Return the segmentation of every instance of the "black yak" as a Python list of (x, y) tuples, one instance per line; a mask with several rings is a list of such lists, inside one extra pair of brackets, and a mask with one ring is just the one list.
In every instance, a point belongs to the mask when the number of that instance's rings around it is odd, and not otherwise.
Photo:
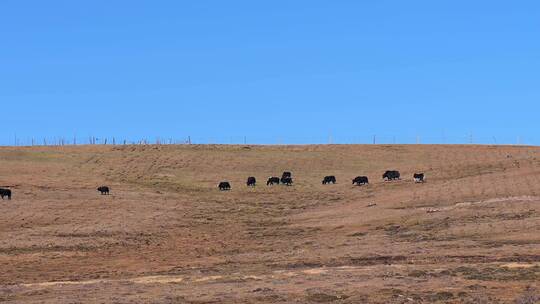
[(247, 186), (255, 186), (256, 184), (256, 178), (254, 177), (248, 177), (247, 181), (246, 185), (247, 183)]
[(9, 201), (10, 200), (11, 200), (12, 193), (10, 189), (6, 189), (0, 188), (0, 195), (2, 199), (3, 200), (6, 195)]
[(277, 177), (269, 177), (267, 183), (267, 185), (279, 184), (280, 183), (280, 179)]
[(336, 182), (336, 177), (334, 176), (325, 176), (322, 182), (322, 184), (328, 184), (330, 183), (335, 184)]
[(220, 182), (218, 186), (219, 190), (221, 191), (230, 190), (231, 188), (231, 186), (229, 182), (225, 181), (224, 182)]
[(400, 179), (400, 175), (399, 171), (391, 170), (389, 170), (384, 173), (382, 177), (386, 180), (398, 180)]
[(367, 176), (358, 176), (352, 180), (352, 184), (361, 185), (369, 184), (369, 181)]
[(281, 181), (281, 183), (287, 185), (287, 186), (291, 186), (293, 183), (293, 181), (291, 177), (285, 177), (287, 178), (282, 178)]
[(110, 191), (109, 187), (105, 186), (101, 186), (97, 188), (97, 192), (98, 190), (101, 194), (102, 195), (109, 195)]

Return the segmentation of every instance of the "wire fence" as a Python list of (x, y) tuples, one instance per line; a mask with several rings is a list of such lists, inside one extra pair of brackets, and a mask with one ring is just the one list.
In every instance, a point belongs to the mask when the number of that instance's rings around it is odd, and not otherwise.
[(79, 145), (148, 145), (152, 144), (163, 145), (196, 144), (221, 144), (244, 145), (293, 145), (316, 144), (471, 144), (494, 145), (540, 145), (540, 138), (516, 136), (476, 136), (470, 134), (461, 136), (404, 136), (382, 135), (336, 136), (245, 136), (194, 136), (170, 137), (163, 136), (136, 138), (130, 138), (110, 136), (62, 137), (21, 137), (15, 136), (10, 140), (4, 140), (0, 142), (0, 146), (56, 146)]

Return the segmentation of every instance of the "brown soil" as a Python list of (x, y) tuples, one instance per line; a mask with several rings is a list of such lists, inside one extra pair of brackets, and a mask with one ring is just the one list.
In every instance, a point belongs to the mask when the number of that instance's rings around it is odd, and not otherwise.
[[(540, 278), (540, 148), (504, 146), (355, 145), (293, 146), (107, 146), (0, 148), (0, 187), (10, 186), (14, 199), (0, 201), (0, 302), (19, 303), (511, 303), (524, 294), (538, 293)], [(285, 170), (293, 172), (294, 186), (265, 186), (266, 177), (279, 175)], [(380, 175), (387, 169), (400, 170), (402, 181), (383, 182)], [(367, 186), (351, 186), (351, 179), (359, 175), (369, 175), (371, 184)], [(426, 184), (414, 184), (413, 172), (426, 172)], [(231, 181), (232, 191), (219, 192), (216, 185), (223, 180)], [(321, 185), (324, 175), (336, 175), (337, 185)], [(101, 196), (95, 189), (104, 184), (111, 187), (111, 196)], [(248, 176), (257, 176), (258, 186), (249, 188), (244, 184)]]

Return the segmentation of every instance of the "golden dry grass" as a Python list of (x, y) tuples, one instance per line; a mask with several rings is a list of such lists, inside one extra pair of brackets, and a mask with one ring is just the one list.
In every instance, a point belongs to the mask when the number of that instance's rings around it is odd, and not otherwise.
[[(0, 186), (10, 186), (14, 193), (13, 200), (0, 202), (0, 300), (9, 303), (303, 303), (309, 302), (358, 303), (508, 303), (539, 286), (540, 279), (540, 149), (535, 147), (493, 146), (384, 145), (241, 146), (186, 145), (181, 146), (0, 147)], [(292, 171), (295, 182), (293, 187), (264, 185), (268, 176), (280, 175), (285, 170)], [(402, 172), (403, 180), (398, 182), (382, 182), (381, 175), (388, 168)], [(351, 179), (358, 175), (369, 175), (371, 184), (363, 187), (351, 186)], [(216, 186), (221, 179), (231, 181), (233, 191), (219, 192)], [(110, 185), (113, 195), (101, 197), (95, 189), (102, 184)], [(413, 172), (426, 172), (425, 184), (415, 184), (412, 179)], [(320, 185), (324, 175), (336, 175), (337, 185)], [(248, 176), (257, 176), (259, 186), (247, 189), (244, 182)]]

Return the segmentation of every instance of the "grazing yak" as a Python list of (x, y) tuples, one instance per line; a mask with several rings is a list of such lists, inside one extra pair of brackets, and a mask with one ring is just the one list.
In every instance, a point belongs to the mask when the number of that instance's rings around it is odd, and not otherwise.
[(0, 188), (0, 195), (2, 199), (3, 200), (6, 195), (9, 201), (10, 200), (11, 200), (12, 193), (10, 189), (6, 189)]
[(291, 179), (291, 184), (292, 182), (292, 173), (288, 171), (284, 171), (280, 180), (282, 184), (288, 184), (288, 179)]
[(331, 183), (334, 184), (336, 183), (336, 177), (334, 176), (325, 176), (322, 182), (323, 185)]
[(98, 190), (101, 194), (102, 195), (109, 195), (110, 190), (109, 187), (105, 186), (101, 186), (97, 188), (97, 192)]
[(267, 186), (270, 185), (278, 184), (280, 183), (280, 179), (277, 177), (269, 177), (267, 182)]
[(231, 186), (229, 182), (225, 181), (224, 182), (220, 182), (218, 186), (219, 190), (221, 191), (230, 190), (231, 188)]
[(400, 179), (400, 175), (399, 171), (391, 170), (384, 172), (383, 177), (384, 180), (389, 180), (387, 181), (394, 180), (398, 180)]
[(281, 183), (287, 185), (287, 186), (291, 186), (293, 183), (293, 181), (291, 177), (285, 177), (287, 178), (282, 178), (281, 181)]
[(358, 176), (352, 180), (352, 181), (353, 186), (355, 184), (360, 186), (361, 185), (369, 184), (369, 181), (367, 176)]
[(415, 173), (413, 176), (414, 179), (416, 183), (423, 183), (424, 181), (424, 177), (425, 177), (424, 173)]
[(248, 183), (246, 183), (248, 187), (251, 186), (255, 186), (256, 184), (256, 178), (254, 177), (248, 177), (247, 182)]

